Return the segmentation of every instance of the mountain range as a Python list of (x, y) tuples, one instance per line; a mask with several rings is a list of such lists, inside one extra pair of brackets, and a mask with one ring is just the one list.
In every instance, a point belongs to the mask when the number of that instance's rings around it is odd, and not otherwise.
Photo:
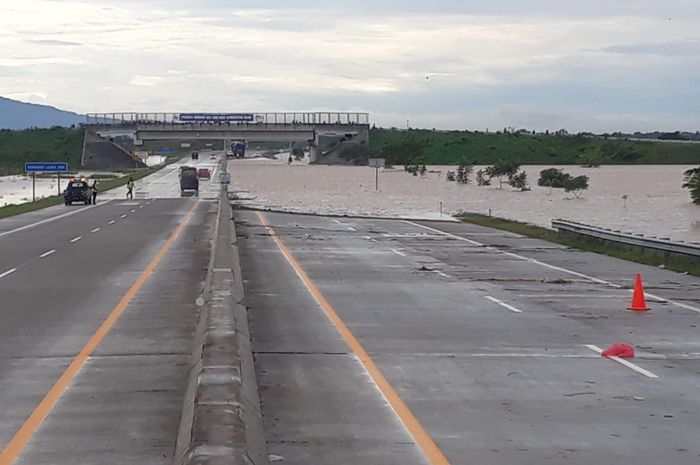
[(49, 106), (23, 102), (3, 97), (0, 97), (0, 129), (6, 129), (19, 130), (33, 127), (44, 128), (55, 126), (66, 126), (77, 125), (84, 121), (84, 116), (76, 113), (62, 110)]

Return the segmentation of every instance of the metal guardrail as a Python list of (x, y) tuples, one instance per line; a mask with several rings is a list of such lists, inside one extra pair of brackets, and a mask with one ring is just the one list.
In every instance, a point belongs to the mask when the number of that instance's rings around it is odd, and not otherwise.
[[(334, 124), (369, 125), (369, 113), (345, 112), (262, 112), (254, 113), (198, 113), (204, 118), (211, 116), (211, 121), (205, 119), (198, 122), (216, 124), (227, 123), (234, 124), (242, 122), (249, 125), (262, 124)], [(112, 125), (161, 124), (177, 124), (192, 123), (193, 119), (181, 120), (180, 116), (186, 113), (120, 112), (111, 113), (89, 113), (85, 115), (85, 125)], [(227, 115), (233, 117), (237, 116), (242, 118), (228, 120), (224, 119)], [(216, 120), (219, 116), (223, 120)], [(185, 115), (192, 116), (191, 112)]]
[(608, 241), (644, 248), (653, 249), (666, 252), (691, 256), (700, 258), (700, 243), (689, 243), (681, 241), (672, 241), (668, 238), (662, 238), (648, 237), (641, 234), (633, 234), (615, 230), (607, 229), (561, 219), (554, 219), (552, 222), (552, 227), (560, 231), (582, 235)]

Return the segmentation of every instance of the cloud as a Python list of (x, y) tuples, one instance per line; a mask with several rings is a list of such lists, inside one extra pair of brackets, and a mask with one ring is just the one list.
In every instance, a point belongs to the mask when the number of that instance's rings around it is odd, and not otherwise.
[(134, 75), (129, 82), (129, 84), (135, 86), (151, 87), (165, 82), (167, 78), (160, 76), (135, 75)]
[(56, 46), (79, 46), (83, 45), (82, 43), (64, 40), (54, 39), (34, 39), (26, 41), (33, 44)]
[(622, 45), (615, 45), (606, 47), (602, 50), (612, 53), (636, 55), (652, 55), (675, 56), (696, 56), (700, 55), (700, 39), (696, 38), (689, 38), (687, 39), (675, 40), (671, 41), (652, 43), (641, 43)]
[(700, 109), (690, 109), (690, 102), (697, 101), (700, 60), (687, 59), (698, 52), (697, 26), (700, 13), (684, 0), (667, 0), (661, 8), (657, 0), (591, 0), (580, 2), (502, 0), (485, 1), (358, 0), (352, 4), (332, 2), (263, 0), (251, 6), (227, 0), (61, 0), (25, 0), (0, 9), (0, 48), (7, 51), (0, 60), (0, 94), (37, 91), (46, 94), (49, 103), (79, 112), (116, 111), (207, 111), (336, 109), (369, 110), (378, 124), (395, 124), (407, 115), (429, 127), (455, 127), (453, 123), (496, 126), (527, 125), (557, 128), (569, 123), (579, 130), (605, 123), (623, 124), (625, 115), (645, 115), (641, 119), (629, 116), (631, 125), (658, 117), (659, 126), (665, 124), (675, 109), (689, 127), (700, 126)]

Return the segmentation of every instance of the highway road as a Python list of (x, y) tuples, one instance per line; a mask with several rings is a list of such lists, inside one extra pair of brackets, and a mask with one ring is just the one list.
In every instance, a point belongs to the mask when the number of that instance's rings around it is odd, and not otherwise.
[[(608, 465), (616, 463), (690, 465), (700, 462), (698, 436), (700, 389), (700, 279), (466, 224), (319, 217), (239, 211), (235, 215), (267, 440), (271, 456), (285, 464), (425, 464), (532, 465), (553, 464)], [(639, 271), (645, 279), (651, 313), (628, 312), (633, 277)], [(638, 354), (627, 362), (600, 357), (599, 350), (617, 342), (633, 344)]]
[[(2, 320), (0, 332), (0, 465), (83, 464), (171, 464), (191, 355), (197, 298), (202, 293), (217, 202), (210, 201), (218, 187), (205, 181), (200, 197), (181, 198), (175, 165), (137, 182), (135, 200), (123, 200), (124, 191), (100, 194), (97, 206), (58, 207), (0, 221), (0, 304)], [(199, 167), (215, 164), (209, 159), (199, 161)]]

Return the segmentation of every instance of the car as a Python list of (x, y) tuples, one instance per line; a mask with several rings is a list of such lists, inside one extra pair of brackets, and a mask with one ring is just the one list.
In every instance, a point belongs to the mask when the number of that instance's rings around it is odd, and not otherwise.
[(181, 172), (180, 178), (181, 196), (185, 196), (189, 192), (194, 191), (194, 195), (198, 195), (199, 183), (196, 172), (190, 171)]
[(211, 159), (209, 160), (215, 160), (217, 159), (217, 155), (213, 154), (211, 154), (209, 158)]
[(211, 173), (209, 169), (207, 168), (200, 168), (198, 171), (198, 177), (204, 179), (210, 179), (211, 175)]
[(85, 180), (70, 180), (64, 192), (64, 201), (65, 205), (72, 205), (73, 202), (84, 202), (85, 206), (92, 203), (92, 189)]
[(199, 155), (198, 152), (192, 152), (191, 155), (191, 159), (193, 160), (197, 160), (199, 159)]

